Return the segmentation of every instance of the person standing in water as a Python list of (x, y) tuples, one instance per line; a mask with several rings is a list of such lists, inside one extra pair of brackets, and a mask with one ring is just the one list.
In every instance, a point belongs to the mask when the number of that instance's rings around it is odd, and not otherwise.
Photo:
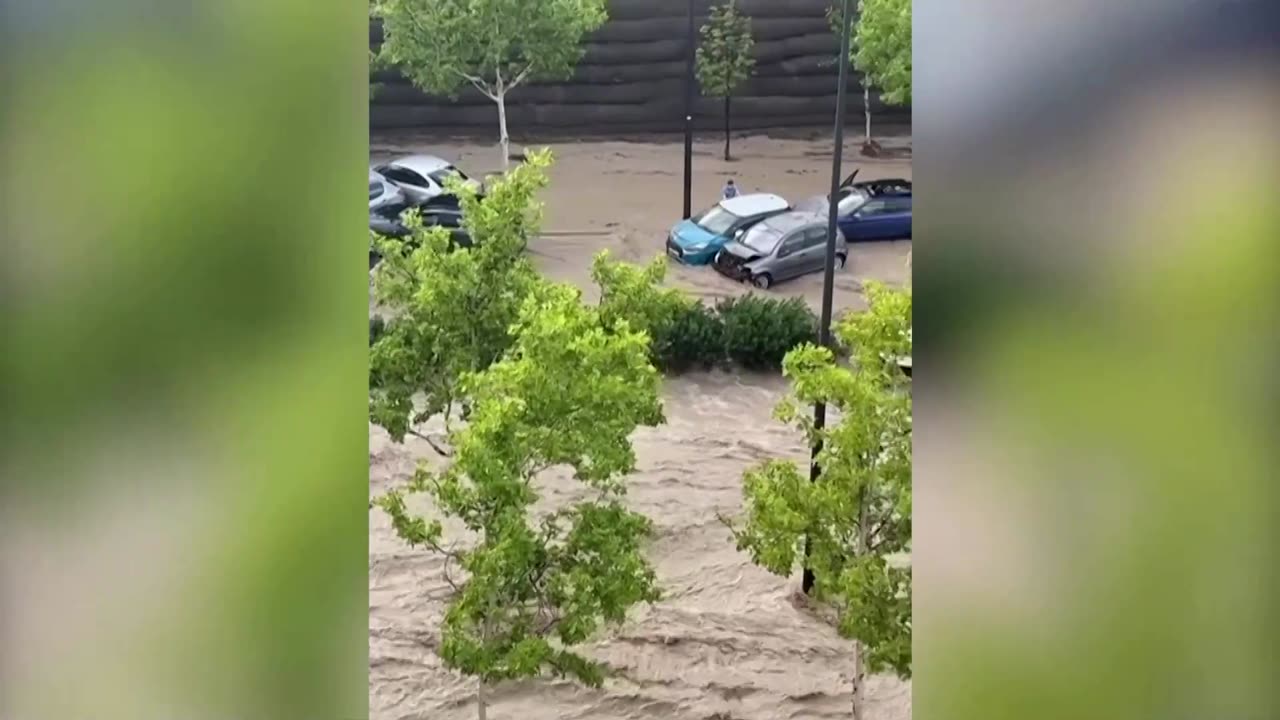
[(724, 187), (722, 195), (725, 200), (734, 198), (738, 196), (738, 190), (732, 178), (730, 178)]

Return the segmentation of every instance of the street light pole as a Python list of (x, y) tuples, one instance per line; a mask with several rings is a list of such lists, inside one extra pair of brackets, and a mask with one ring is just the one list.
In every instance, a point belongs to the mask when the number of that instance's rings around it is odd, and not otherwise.
[[(829, 347), (831, 343), (830, 332), (833, 298), (834, 271), (838, 212), (838, 195), (840, 187), (845, 117), (846, 92), (850, 51), (851, 19), (851, 0), (842, 0), (842, 20), (841, 47), (838, 62), (838, 82), (834, 129), (834, 143), (828, 213), (827, 239), (821, 313), (818, 335), (819, 346)], [(812, 591), (815, 579), (807, 561), (811, 550), (810, 538), (806, 538), (805, 547), (806, 561), (802, 581), (802, 589), (807, 595)], [(821, 471), (817, 459), (822, 448), (820, 440), (812, 447), (810, 481), (816, 481)], [(814, 411), (814, 427), (819, 430), (825, 428), (826, 416), (826, 404), (817, 402)]]
[(692, 214), (692, 159), (693, 137), (693, 117), (696, 39), (694, 0), (688, 0), (687, 17), (687, 62), (685, 82), (684, 157), (683, 218), (688, 219)]

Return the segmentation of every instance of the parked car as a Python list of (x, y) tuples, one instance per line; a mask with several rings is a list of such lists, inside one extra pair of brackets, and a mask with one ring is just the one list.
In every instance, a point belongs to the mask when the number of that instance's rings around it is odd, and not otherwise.
[[(472, 240), (467, 230), (463, 227), (461, 209), (447, 204), (429, 204), (417, 208), (424, 227), (440, 226), (448, 229), (452, 247), (471, 247)], [(376, 210), (371, 210), (369, 228), (371, 233), (406, 242), (411, 247), (415, 244), (412, 234), (405, 221), (405, 214), (415, 208), (388, 205)], [(370, 268), (374, 267), (382, 258), (374, 247), (371, 236), (369, 250)]]
[(406, 204), (407, 200), (403, 190), (397, 186), (380, 173), (372, 169), (369, 172), (369, 208), (371, 212), (377, 209), (389, 206)]
[(899, 178), (853, 182), (856, 171), (842, 184), (838, 198), (838, 225), (849, 242), (906, 238), (912, 237), (912, 181)]
[[(725, 245), (715, 257), (712, 264), (716, 271), (734, 280), (751, 283), (760, 289), (767, 289), (777, 282), (824, 270), (826, 256), (827, 216), (808, 210), (795, 210), (772, 216), (754, 225)], [(836, 240), (835, 267), (839, 269), (844, 267), (847, 257), (847, 244), (842, 232), (837, 232)]]
[(385, 177), (401, 189), (411, 204), (420, 204), (441, 196), (448, 195), (448, 191), (444, 187), (444, 180), (451, 175), (456, 175), (466, 183), (479, 190), (481, 186), (479, 182), (469, 177), (447, 160), (432, 155), (410, 155), (376, 166), (373, 171)]
[(738, 233), (767, 218), (791, 209), (789, 203), (778, 195), (759, 193), (739, 196), (731, 199), (723, 200), (699, 214), (674, 226), (667, 239), (666, 248), (668, 255), (679, 262), (690, 265), (705, 265)]

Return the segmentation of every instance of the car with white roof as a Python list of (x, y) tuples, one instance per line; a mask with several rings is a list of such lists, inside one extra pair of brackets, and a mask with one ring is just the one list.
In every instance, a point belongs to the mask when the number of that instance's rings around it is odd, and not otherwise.
[(675, 260), (688, 265), (704, 265), (710, 262), (722, 248), (736, 236), (761, 221), (790, 210), (791, 206), (785, 199), (775, 194), (754, 193), (723, 200), (691, 218), (678, 223), (672, 228), (666, 241), (666, 253)]
[(443, 186), (447, 177), (456, 176), (479, 191), (481, 186), (479, 182), (469, 177), (448, 160), (432, 155), (419, 154), (401, 157), (374, 167), (373, 171), (389, 180), (402, 190), (410, 205), (418, 205), (439, 197), (451, 194)]

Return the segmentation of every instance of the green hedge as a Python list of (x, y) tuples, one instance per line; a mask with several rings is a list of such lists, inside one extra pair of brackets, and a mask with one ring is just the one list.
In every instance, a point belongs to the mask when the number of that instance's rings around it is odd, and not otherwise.
[(676, 316), (670, 324), (654, 331), (653, 350), (655, 364), (663, 371), (677, 373), (693, 369), (709, 369), (722, 363), (726, 358), (723, 320), (714, 310), (699, 302), (689, 302)]
[(817, 319), (801, 299), (795, 298), (785, 300), (749, 294), (741, 297), (722, 300), (712, 309), (698, 302), (688, 304), (672, 323), (654, 332), (654, 362), (664, 371), (676, 373), (691, 369), (733, 364), (750, 369), (779, 369), (787, 352), (799, 345), (816, 339)]
[(807, 342), (815, 342), (818, 320), (802, 299), (796, 298), (782, 300), (749, 294), (742, 297), (723, 300), (717, 306), (717, 312), (724, 324), (725, 349), (729, 360), (748, 369), (779, 369), (786, 354), (800, 344)]

